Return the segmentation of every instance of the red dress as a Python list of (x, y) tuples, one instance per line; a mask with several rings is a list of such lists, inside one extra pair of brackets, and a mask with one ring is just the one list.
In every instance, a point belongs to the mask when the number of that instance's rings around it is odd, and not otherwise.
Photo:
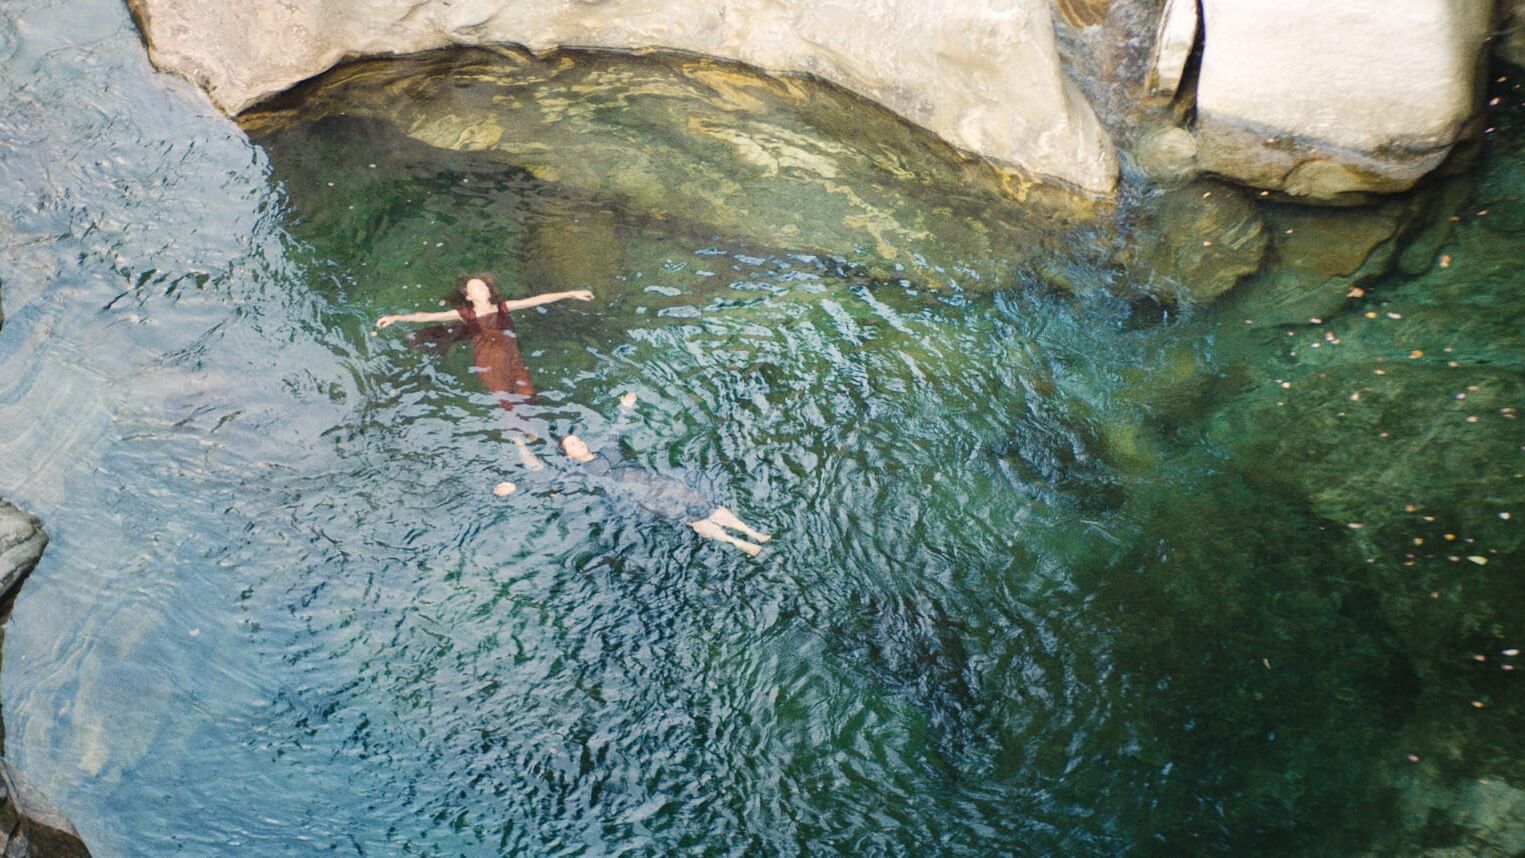
[(511, 318), (505, 302), (500, 301), (497, 306), (497, 312), (483, 322), (470, 305), (457, 309), (465, 329), (460, 334), (471, 337), (473, 352), (473, 371), (505, 410), (511, 410), (516, 403), (535, 403), (535, 393), (530, 375), (519, 349)]

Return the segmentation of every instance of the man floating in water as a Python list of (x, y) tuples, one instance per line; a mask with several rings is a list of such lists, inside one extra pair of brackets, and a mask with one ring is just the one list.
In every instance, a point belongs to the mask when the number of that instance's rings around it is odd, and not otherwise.
[[(616, 452), (594, 452), (574, 433), (562, 438), (561, 446), (567, 457), (580, 466), (577, 470), (584, 474), (609, 496), (627, 498), (640, 507), (663, 517), (683, 522), (702, 537), (731, 545), (751, 556), (756, 556), (771, 537), (752, 528), (724, 507), (718, 505), (688, 485), (656, 473), (618, 454), (618, 442), (626, 422), (634, 407), (637, 394), (630, 392), (622, 395), (610, 445)], [(752, 541), (734, 536), (726, 530), (735, 530)]]
[[(509, 432), (524, 467), (533, 471), (544, 467), (528, 448), (526, 439), (534, 437), (522, 417), (513, 413), (515, 404), (534, 404), (535, 392), (528, 369), (519, 350), (510, 312), (565, 300), (591, 301), (594, 295), (588, 290), (547, 293), (518, 300), (503, 300), (489, 275), (465, 277), (452, 294), (453, 310), (381, 316), (375, 324), (381, 330), (399, 322), (422, 323), (442, 322), (453, 323), (417, 332), (411, 340), (443, 351), (459, 340), (470, 338), (473, 350), (472, 370), (505, 411)], [(503, 496), (515, 491), (513, 483), (503, 482), (495, 486), (494, 493)]]

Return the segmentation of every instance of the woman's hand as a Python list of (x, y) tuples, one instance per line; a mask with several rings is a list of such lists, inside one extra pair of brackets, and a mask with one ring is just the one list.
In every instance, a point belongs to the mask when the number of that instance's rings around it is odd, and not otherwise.
[(378, 329), (384, 329), (392, 325), (401, 320), (401, 316), (391, 315), (384, 315), (375, 322)]
[(591, 301), (594, 296), (591, 290), (576, 290), (565, 293), (568, 298), (581, 301)]

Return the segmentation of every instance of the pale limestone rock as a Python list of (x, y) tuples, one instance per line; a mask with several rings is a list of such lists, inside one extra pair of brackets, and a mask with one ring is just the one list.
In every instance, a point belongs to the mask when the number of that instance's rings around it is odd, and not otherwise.
[(1442, 162), (1458, 140), (1467, 135), (1479, 105), (1479, 73), (1493, 6), (1486, 0), (1203, 0), (1204, 51), (1197, 95), (1199, 164), (1206, 170), (1246, 184), (1319, 201), (1338, 200), (1343, 194), (1404, 191)]
[(1080, 92), (1061, 70), (1048, 0), (881, 0), (849, 3), (842, 0), (725, 0), (683, 3), (648, 0), (255, 0), (239, 3), (207, 3), (200, 0), (128, 0), (156, 66), (195, 81), (225, 112), (236, 113), (344, 60), (364, 56), (412, 53), (452, 45), (520, 44), (540, 53), (565, 45), (626, 50), (671, 49), (732, 59), (778, 73), (810, 73), (873, 99), (967, 151), (1100, 195), (1112, 192), (1118, 169), (1112, 144)]
[(1199, 21), (1197, 0), (1166, 0), (1159, 22), (1150, 68), (1150, 90), (1167, 98), (1174, 96), (1181, 85), (1186, 66), (1196, 41)]

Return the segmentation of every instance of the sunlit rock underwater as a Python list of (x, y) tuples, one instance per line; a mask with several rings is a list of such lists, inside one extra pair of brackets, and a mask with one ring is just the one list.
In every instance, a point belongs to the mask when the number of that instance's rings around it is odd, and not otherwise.
[[(598, 276), (614, 275), (636, 224), (649, 223), (700, 242), (716, 236), (764, 249), (816, 253), (872, 268), (882, 278), (910, 271), (936, 285), (994, 283), (1016, 259), (1050, 257), (1078, 240), (1062, 227), (1095, 231), (1093, 204), (1057, 188), (1026, 180), (959, 153), (930, 135), (836, 87), (811, 80), (770, 77), (740, 66), (694, 57), (658, 55), (635, 58), (606, 52), (562, 51), (543, 59), (515, 49), (441, 51), (401, 60), (377, 60), (348, 65), (239, 120), (267, 153), (294, 206), (315, 235), (339, 236), (386, 214), (373, 209), (384, 200), (399, 207), (460, 205), (450, 216), (454, 249), (500, 246), (486, 237), (498, 218), (552, 219), (578, 203), (601, 211), (576, 223), (549, 222), (532, 241), (557, 243), (544, 254), (591, 266), (612, 253)], [(459, 185), (409, 192), (403, 183), (430, 171)], [(376, 250), (414, 255), (414, 242), (399, 236)]]

